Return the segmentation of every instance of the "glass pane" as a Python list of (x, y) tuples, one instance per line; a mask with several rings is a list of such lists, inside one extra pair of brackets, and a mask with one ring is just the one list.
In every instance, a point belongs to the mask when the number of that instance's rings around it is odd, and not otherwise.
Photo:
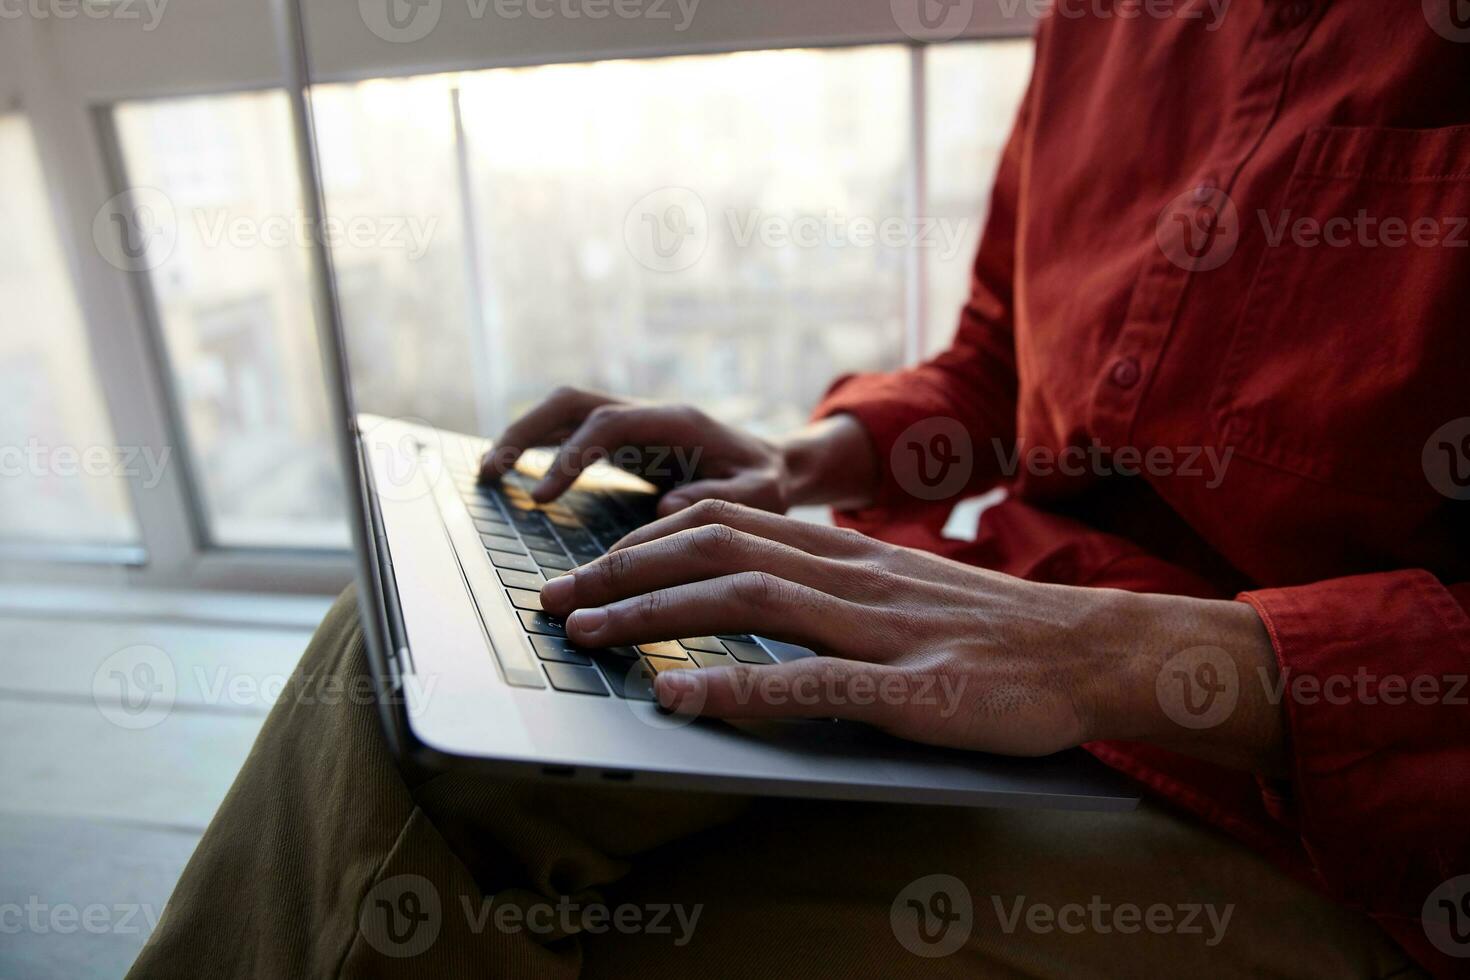
[(154, 244), (138, 262), (149, 276), (213, 541), (229, 545), (343, 546), (347, 542), (339, 482), (327, 427), (327, 413), (308, 283), (307, 231), (301, 206), (287, 101), (279, 91), (119, 104), (114, 116), (130, 183), (136, 190), (134, 216), (139, 228), (148, 223)]
[(467, 288), (469, 260), (462, 232), (463, 212), (453, 114), (453, 81), (448, 75), (317, 87), (312, 96), (320, 147), (328, 217), (330, 235), (343, 318), (347, 328), (352, 378), (359, 407), (383, 416), (419, 418), (458, 431), (477, 431), (476, 389), (469, 320), (473, 305)]
[(136, 470), (144, 486), (168, 460), (116, 444), (94, 375), (84, 328), (49, 207), (49, 199), (29, 125), (22, 116), (0, 115), (0, 224), (0, 319), (7, 325), (0, 333), (0, 531), (4, 541), (40, 544), (135, 545), (139, 533), (130, 507), (125, 477)]
[(464, 76), (461, 85), (480, 269), (492, 417), (498, 421), (524, 409), (560, 382), (650, 398), (694, 401), (721, 418), (767, 431), (799, 424), (833, 378), (844, 372), (891, 367), (901, 359), (907, 231), (904, 208), (908, 112), (907, 53), (897, 46), (826, 51), (798, 50), (496, 70)]
[(926, 55), (926, 85), (928, 96), (928, 212), (940, 227), (958, 231), (953, 243), (929, 252), (928, 289), (928, 322), (925, 334), (925, 356), (946, 348), (953, 337), (959, 314), (968, 294), (971, 267), (988, 206), (995, 171), (1030, 75), (1034, 44), (1028, 39), (955, 43), (928, 48)]

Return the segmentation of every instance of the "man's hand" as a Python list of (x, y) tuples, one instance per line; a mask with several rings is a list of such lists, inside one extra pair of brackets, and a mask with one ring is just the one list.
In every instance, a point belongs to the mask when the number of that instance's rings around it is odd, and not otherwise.
[[(777, 444), (719, 423), (691, 406), (636, 403), (563, 387), (507, 428), (481, 462), (481, 479), (493, 480), (510, 470), (527, 447), (560, 444), (556, 459), (532, 495), (538, 502), (550, 501), (566, 491), (585, 467), (597, 458), (619, 460), (619, 451), (631, 446), (634, 458), (657, 459), (665, 469), (676, 458), (691, 470), (663, 480), (666, 492), (659, 504), (659, 515), (672, 514), (704, 498), (732, 501), (763, 510), (781, 512), (800, 503), (858, 504), (864, 502), (875, 475), (871, 446), (858, 424), (846, 416), (821, 421)], [(635, 471), (658, 484), (661, 475), (634, 467)]]
[(1252, 704), (1208, 734), (1182, 730), (1168, 718), (1155, 693), (1161, 668), (1178, 650), (1207, 644), (1228, 651), (1244, 671), (1262, 659), (1274, 663), (1260, 620), (1245, 604), (1032, 583), (880, 542), (851, 531), (812, 525), (711, 499), (632, 533), (604, 557), (544, 584), (541, 595), (546, 610), (564, 617), (573, 642), (591, 648), (714, 634), (755, 633), (810, 646), (823, 656), (776, 665), (667, 670), (655, 679), (659, 703), (667, 709), (733, 719), (787, 716), (852, 718), (919, 742), (1017, 755), (1045, 754), (1100, 738), (1144, 739), (1244, 767), (1270, 769), (1281, 740), (1279, 717)]

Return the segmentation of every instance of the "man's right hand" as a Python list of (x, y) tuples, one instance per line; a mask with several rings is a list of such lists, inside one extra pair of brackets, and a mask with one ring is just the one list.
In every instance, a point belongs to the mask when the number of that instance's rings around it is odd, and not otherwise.
[[(559, 445), (555, 460), (531, 495), (540, 503), (555, 499), (570, 487), (584, 468), (596, 459), (658, 461), (670, 474), (646, 472), (633, 462), (629, 469), (666, 487), (657, 512), (663, 517), (703, 499), (720, 499), (778, 513), (802, 503), (861, 504), (875, 479), (872, 448), (863, 429), (848, 415), (821, 421), (777, 444), (717, 422), (693, 407), (628, 401), (572, 388), (561, 388), (509, 426), (481, 462), (481, 480), (493, 480), (508, 472), (526, 449), (544, 445)], [(620, 454), (628, 446), (636, 452)]]

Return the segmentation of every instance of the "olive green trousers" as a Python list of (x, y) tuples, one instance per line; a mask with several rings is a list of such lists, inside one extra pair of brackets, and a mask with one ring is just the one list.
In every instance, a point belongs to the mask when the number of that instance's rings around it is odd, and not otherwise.
[(660, 978), (758, 977), (1197, 976), (1385, 977), (1419, 975), (1400, 950), (1362, 916), (1336, 907), (1241, 846), (1153, 803), (1126, 814), (971, 809), (782, 800), (498, 780), (461, 772), (406, 777), (387, 751), (374, 705), (360, 699), (303, 697), (308, 680), (334, 675), (348, 689), (367, 671), (354, 600), (349, 591), (323, 622), (199, 846), (130, 976), (137, 978), (451, 977)]

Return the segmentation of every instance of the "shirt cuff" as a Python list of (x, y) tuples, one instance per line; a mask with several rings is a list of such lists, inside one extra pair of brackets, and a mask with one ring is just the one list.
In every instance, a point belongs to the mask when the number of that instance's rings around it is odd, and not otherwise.
[(1465, 820), (1465, 801), (1470, 799), (1470, 688), (1470, 617), (1443, 583), (1425, 571), (1410, 570), (1342, 578), (1311, 585), (1246, 592), (1238, 598), (1254, 606), (1267, 627), (1281, 672), (1275, 685), (1262, 676), (1245, 681), (1268, 684), (1268, 693), (1283, 704), (1294, 770), (1282, 804), (1325, 883), (1347, 902), (1376, 913), (1417, 917), (1427, 896), (1441, 882), (1470, 868), (1470, 821)]

